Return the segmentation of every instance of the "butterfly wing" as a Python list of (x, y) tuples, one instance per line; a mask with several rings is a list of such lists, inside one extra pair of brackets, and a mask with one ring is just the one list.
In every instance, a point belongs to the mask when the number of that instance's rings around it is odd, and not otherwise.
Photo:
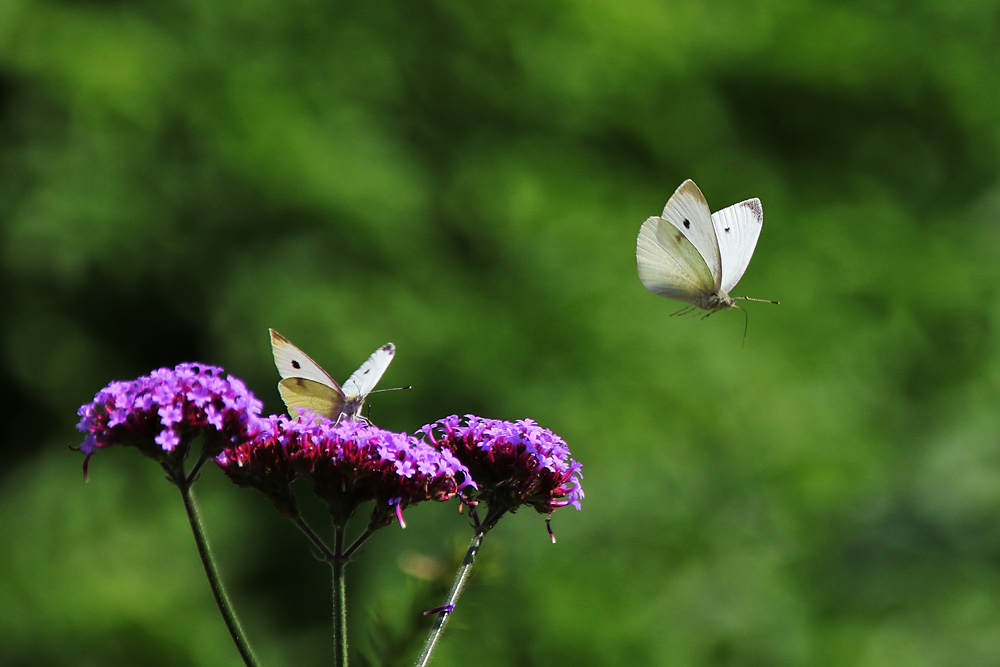
[(364, 398), (373, 390), (387, 369), (395, 354), (395, 346), (391, 342), (384, 345), (374, 352), (370, 356), (349, 378), (343, 385), (343, 390), (346, 396)]
[(326, 371), (301, 350), (274, 330), (270, 329), (273, 356), (279, 375), (282, 379), (278, 386), (282, 398), (293, 417), (297, 416), (298, 409), (312, 409), (322, 416), (332, 419), (339, 417), (344, 401), (344, 393), (341, 388)]
[(715, 228), (712, 223), (710, 208), (704, 196), (698, 187), (692, 180), (688, 179), (681, 184), (667, 202), (661, 217), (666, 220), (684, 235), (696, 249), (707, 266), (714, 280), (714, 288), (718, 289), (721, 277), (721, 258)]
[(345, 400), (342, 393), (322, 383), (304, 378), (286, 378), (279, 382), (278, 387), (279, 393), (289, 412), (292, 417), (297, 417), (300, 410), (307, 409), (315, 411), (320, 416), (333, 420), (339, 419), (344, 410)]
[(715, 291), (715, 279), (703, 257), (696, 247), (679, 229), (663, 217), (649, 217), (643, 224), (638, 235), (636, 254), (639, 278), (647, 289), (662, 296), (701, 306), (705, 297)]
[(712, 214), (712, 221), (717, 236), (721, 260), (721, 291), (728, 293), (738, 283), (745, 271), (756, 246), (762, 227), (763, 220), (761, 203), (756, 197), (738, 203)]
[(395, 354), (395, 346), (391, 342), (384, 345), (374, 352), (370, 356), (344, 383), (343, 388), (345, 399), (342, 411), (346, 418), (352, 419), (364, 418), (359, 416), (362, 405), (367, 395), (372, 391), (387, 369)]

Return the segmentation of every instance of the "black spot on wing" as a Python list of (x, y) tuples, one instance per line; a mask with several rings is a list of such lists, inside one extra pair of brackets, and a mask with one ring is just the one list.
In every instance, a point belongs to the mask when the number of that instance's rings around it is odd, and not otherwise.
[(690, 219), (685, 218), (682, 223), (685, 228), (686, 229), (690, 229), (691, 224), (689, 220)]
[(727, 227), (725, 229), (724, 227), (724, 232), (728, 234), (731, 230), (731, 228)]
[(296, 360), (292, 359), (294, 360), (291, 360), (291, 364), (295, 369), (300, 370), (302, 367), (300, 363)]

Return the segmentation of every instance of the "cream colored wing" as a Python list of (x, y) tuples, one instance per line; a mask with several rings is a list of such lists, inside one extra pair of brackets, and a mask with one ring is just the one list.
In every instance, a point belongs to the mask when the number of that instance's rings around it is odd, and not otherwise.
[(638, 235), (636, 254), (639, 279), (647, 289), (662, 296), (700, 306), (704, 303), (704, 298), (715, 292), (715, 279), (702, 255), (691, 241), (673, 224), (661, 217), (650, 217), (643, 224)]
[(338, 390), (321, 383), (304, 378), (287, 378), (280, 381), (278, 385), (279, 393), (289, 412), (293, 418), (297, 417), (299, 410), (307, 409), (315, 411), (319, 415), (332, 420), (339, 420), (342, 415), (345, 401), (342, 393)]

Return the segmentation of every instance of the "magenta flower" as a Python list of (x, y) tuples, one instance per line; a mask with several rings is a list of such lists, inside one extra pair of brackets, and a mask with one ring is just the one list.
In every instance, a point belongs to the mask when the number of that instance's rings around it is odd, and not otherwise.
[(463, 418), (453, 415), (418, 429), (434, 447), (451, 452), (467, 466), (478, 487), (477, 500), (485, 501), (497, 519), (504, 511), (513, 511), (522, 505), (530, 505), (539, 512), (548, 514), (560, 507), (571, 505), (580, 510), (583, 496), (581, 465), (571, 458), (568, 446), (559, 436), (528, 419), (515, 422), (487, 419), (472, 415)]
[(181, 363), (173, 369), (161, 368), (135, 380), (113, 382), (98, 392), (91, 403), (81, 406), (78, 411), (81, 418), (76, 428), (86, 434), (80, 449), (87, 457), (83, 468), (97, 449), (118, 445), (135, 446), (144, 454), (162, 462), (171, 457), (182, 459), (190, 442), (199, 434), (205, 437), (203, 456), (213, 456), (226, 447), (249, 438), (259, 429), (258, 418), (262, 405), (237, 377), (223, 377), (223, 368), (195, 363)]
[(325, 502), (336, 524), (342, 525), (364, 501), (376, 500), (375, 516), (384, 517), (394, 514), (403, 526), (402, 512), (405, 507), (426, 500), (446, 501), (463, 489), (474, 486), (467, 469), (451, 453), (438, 450), (410, 436), (381, 429), (359, 421), (342, 420), (338, 423), (320, 418), (310, 411), (302, 411), (295, 419), (285, 416), (266, 419), (267, 425), (252, 442), (225, 449), (215, 461), (236, 484), (255, 488), (268, 496), (279, 512), (293, 516), (296, 509), (288, 486), (296, 477), (303, 477), (310, 481), (316, 494)]

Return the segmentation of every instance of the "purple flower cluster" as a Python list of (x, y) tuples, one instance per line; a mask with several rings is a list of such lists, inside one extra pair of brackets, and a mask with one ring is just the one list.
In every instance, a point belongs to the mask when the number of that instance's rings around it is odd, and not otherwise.
[(446, 501), (468, 486), (474, 487), (467, 468), (450, 452), (438, 450), (410, 436), (381, 429), (360, 421), (342, 420), (338, 423), (317, 417), (312, 411), (303, 411), (294, 419), (285, 416), (268, 418), (266, 426), (253, 441), (226, 449), (215, 461), (236, 484), (258, 489), (269, 497), (280, 513), (293, 516), (297, 510), (288, 485), (297, 477), (309, 478), (317, 495), (326, 503), (335, 522), (345, 522), (361, 503), (375, 499), (377, 508), (392, 508), (402, 525), (402, 509), (412, 504), (426, 500)]
[(89, 458), (98, 449), (121, 444), (137, 446), (145, 455), (161, 460), (181, 446), (187, 446), (196, 435), (204, 435), (207, 454), (213, 456), (227, 446), (245, 440), (257, 430), (258, 418), (262, 405), (239, 379), (231, 376), (223, 377), (224, 371), (219, 367), (194, 363), (182, 363), (173, 368), (161, 368), (135, 380), (113, 382), (98, 392), (91, 403), (81, 406), (78, 412), (81, 418), (76, 428), (86, 434), (80, 449)]
[(467, 466), (478, 487), (478, 499), (485, 501), (491, 510), (512, 511), (521, 505), (530, 505), (541, 513), (550, 513), (560, 507), (571, 505), (579, 509), (583, 497), (581, 465), (570, 457), (568, 446), (559, 436), (528, 419), (512, 422), (467, 415), (463, 418), (453, 415), (418, 429), (435, 447), (451, 452)]
[(394, 513), (401, 525), (403, 508), (427, 500), (445, 501), (461, 493), (468, 501), (485, 501), (493, 520), (526, 504), (545, 514), (570, 504), (579, 510), (583, 496), (581, 465), (571, 458), (568, 447), (560, 437), (529, 419), (512, 422), (482, 418), (472, 415), (446, 417), (418, 430), (423, 439), (381, 429), (362, 421), (342, 420), (337, 424), (304, 410), (296, 419), (285, 416), (260, 417), (261, 404), (239, 379), (225, 375), (220, 367), (185, 362), (172, 369), (162, 368), (132, 381), (111, 383), (78, 411), (81, 418), (77, 428), (86, 434), (81, 450), (89, 457), (98, 449), (116, 445), (131, 445), (175, 472), (182, 471), (188, 447), (197, 435), (205, 437), (200, 460), (192, 472), (175, 475), (174, 480), (193, 480), (202, 461), (212, 457), (233, 482), (262, 491), (281, 514), (295, 518), (299, 514), (290, 483), (301, 477), (310, 481), (316, 494), (325, 502), (336, 524), (344, 523), (363, 502), (376, 501), (372, 524), (384, 525)]

